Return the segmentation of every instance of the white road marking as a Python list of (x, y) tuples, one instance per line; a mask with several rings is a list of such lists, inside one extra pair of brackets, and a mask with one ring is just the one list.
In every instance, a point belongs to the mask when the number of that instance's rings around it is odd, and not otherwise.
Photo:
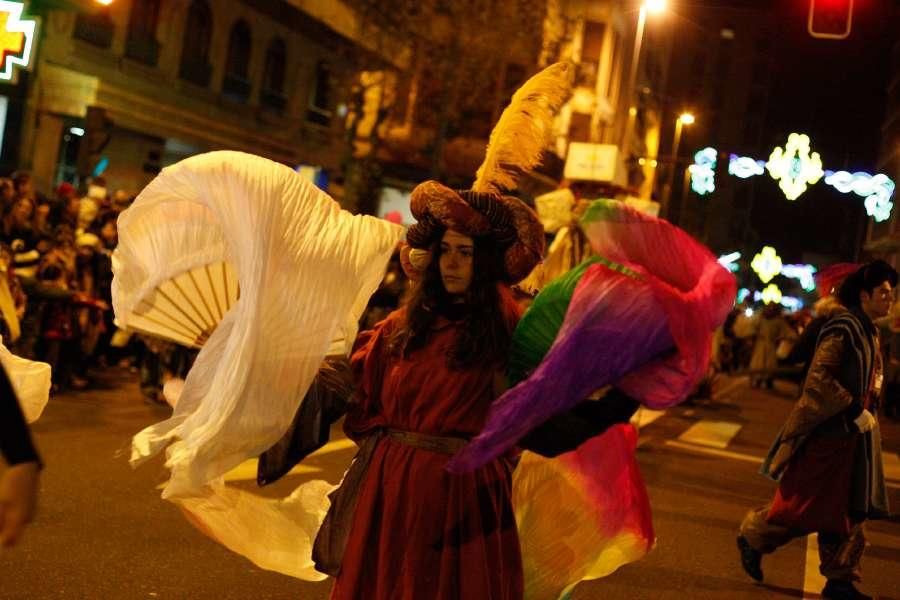
[[(258, 459), (250, 459), (242, 463), (224, 475), (225, 481), (251, 481), (256, 479), (257, 475), (257, 467)], [(298, 464), (285, 476), (292, 475), (318, 473), (322, 472), (321, 468), (309, 466), (302, 464)]]
[(635, 426), (640, 429), (650, 424), (664, 415), (666, 411), (661, 411), (640, 407), (636, 413), (632, 417), (630, 421)]
[(733, 391), (749, 382), (749, 376), (743, 376), (737, 378), (722, 389), (714, 391), (713, 396), (716, 398), (721, 398), (725, 397)]
[[(248, 459), (224, 475), (225, 481), (246, 481), (255, 480), (257, 475), (257, 467), (258, 459)], [(356, 448), (356, 444), (351, 440), (347, 438), (343, 438), (330, 442), (309, 456), (309, 458), (346, 450)], [(323, 472), (321, 468), (301, 463), (295, 466), (286, 476), (319, 473)]]
[(690, 427), (679, 436), (679, 440), (683, 442), (691, 443), (699, 445), (722, 449), (726, 448), (734, 437), (740, 430), (742, 426), (738, 423), (722, 421), (701, 420)]
[(750, 455), (724, 450), (701, 446), (693, 444), (680, 442), (675, 440), (666, 440), (665, 445), (697, 453), (704, 454), (748, 462), (756, 464), (760, 464), (764, 461), (763, 457)]
[(898, 482), (900, 482), (900, 457), (897, 453), (887, 452), (883, 452), (884, 473), (886, 479)]
[(806, 543), (805, 564), (803, 590), (804, 594), (803, 599), (816, 599), (821, 598), (821, 592), (827, 580), (822, 576), (819, 570), (819, 560), (817, 534), (812, 534), (807, 536)]

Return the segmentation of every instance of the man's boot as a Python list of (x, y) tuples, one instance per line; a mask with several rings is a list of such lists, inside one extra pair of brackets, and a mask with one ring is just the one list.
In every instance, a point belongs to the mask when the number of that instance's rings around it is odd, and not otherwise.
[(741, 563), (744, 570), (750, 577), (759, 582), (763, 582), (763, 574), (761, 566), (762, 553), (752, 547), (744, 536), (740, 535), (737, 538), (737, 546), (740, 553)]
[(872, 600), (872, 597), (862, 593), (856, 589), (852, 582), (847, 580), (829, 579), (822, 591), (822, 597), (827, 600)]

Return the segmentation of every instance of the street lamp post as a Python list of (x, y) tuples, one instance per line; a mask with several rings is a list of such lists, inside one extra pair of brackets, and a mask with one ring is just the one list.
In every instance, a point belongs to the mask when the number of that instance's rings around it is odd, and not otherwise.
[(668, 0), (646, 0), (641, 4), (636, 31), (634, 46), (626, 90), (626, 98), (628, 106), (626, 125), (623, 131), (620, 147), (624, 152), (630, 138), (637, 112), (635, 104), (635, 89), (645, 26), (648, 12), (654, 14), (664, 11)]
[(662, 200), (660, 207), (660, 217), (665, 218), (668, 216), (669, 204), (675, 174), (678, 164), (678, 155), (681, 137), (684, 125), (692, 125), (695, 121), (695, 117), (690, 113), (684, 112), (676, 119), (676, 123), (671, 155), (672, 159), (671, 164), (663, 190)]

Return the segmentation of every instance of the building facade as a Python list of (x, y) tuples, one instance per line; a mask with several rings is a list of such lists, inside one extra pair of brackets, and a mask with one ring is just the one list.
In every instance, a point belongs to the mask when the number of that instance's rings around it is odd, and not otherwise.
[(31, 170), (40, 189), (48, 190), (58, 182), (102, 174), (111, 188), (136, 193), (163, 167), (191, 154), (218, 149), (239, 150), (261, 155), (291, 166), (306, 164), (337, 173), (346, 150), (343, 116), (345, 99), (361, 64), (396, 64), (402, 67), (409, 55), (403, 46), (381, 37), (377, 30), (363, 27), (355, 11), (343, 3), (296, 0), (116, 0), (108, 7), (95, 6), (81, 11), (51, 11), (44, 16), (37, 63), (21, 84), (26, 86), (16, 162)]

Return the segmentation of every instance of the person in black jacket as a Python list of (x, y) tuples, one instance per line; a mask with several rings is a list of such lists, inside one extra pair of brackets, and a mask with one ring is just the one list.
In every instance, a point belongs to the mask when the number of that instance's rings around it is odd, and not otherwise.
[(30, 522), (35, 512), (39, 482), (39, 474), (42, 467), (40, 459), (31, 439), (30, 433), (14, 391), (4, 368), (0, 365), (0, 451), (9, 466), (0, 477), (0, 546), (10, 547), (16, 544), (22, 533), (26, 524)]

